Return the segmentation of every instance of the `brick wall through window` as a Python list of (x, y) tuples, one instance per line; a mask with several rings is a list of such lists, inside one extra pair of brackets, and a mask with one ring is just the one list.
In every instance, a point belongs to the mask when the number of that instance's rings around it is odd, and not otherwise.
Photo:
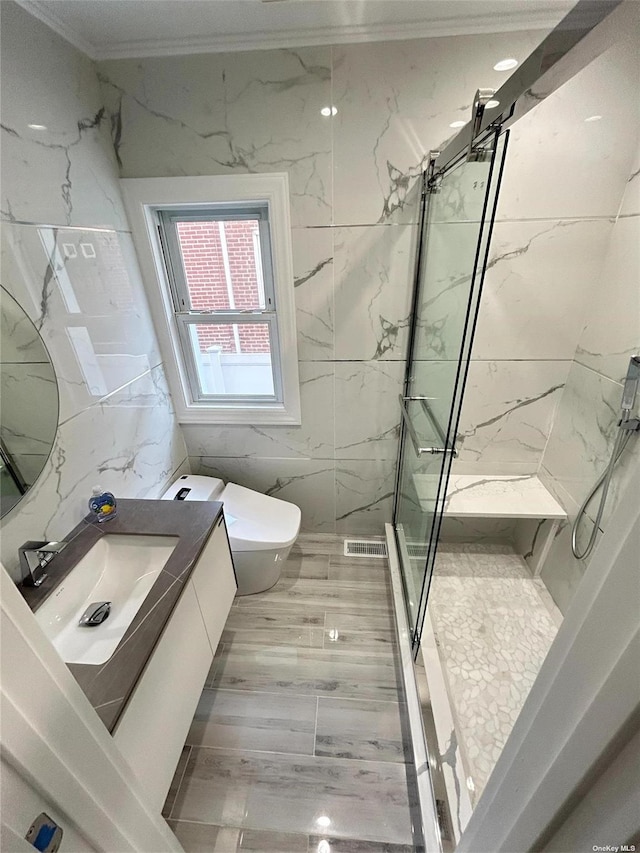
[[(192, 310), (264, 309), (260, 294), (256, 266), (255, 242), (258, 232), (258, 220), (239, 220), (223, 222), (228, 255), (229, 275), (234, 305), (229, 298), (229, 287), (225, 270), (218, 221), (182, 222), (176, 223)], [(205, 352), (213, 345), (221, 346), (224, 353), (270, 353), (269, 331), (266, 324), (236, 324), (237, 337), (231, 324), (221, 326), (199, 325), (197, 331), (200, 351)]]

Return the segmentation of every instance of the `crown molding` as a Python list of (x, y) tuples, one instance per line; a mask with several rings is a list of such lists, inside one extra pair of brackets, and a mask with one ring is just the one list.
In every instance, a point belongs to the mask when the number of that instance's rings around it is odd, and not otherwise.
[(96, 45), (80, 36), (74, 29), (70, 27), (57, 15), (53, 13), (51, 3), (43, 2), (43, 0), (15, 0), (23, 9), (38, 19), (71, 44), (92, 59), (97, 59), (99, 51)]
[(197, 36), (183, 38), (126, 40), (111, 46), (100, 46), (85, 39), (55, 13), (55, 4), (44, 0), (16, 0), (22, 7), (92, 59), (99, 60), (170, 56), (204, 53), (233, 52), (270, 49), (401, 40), (510, 32), (511, 31), (548, 29), (556, 25), (558, 18), (543, 13), (513, 12), (502, 15), (498, 18), (481, 15), (472, 16), (465, 19), (447, 18), (425, 22), (365, 25), (359, 24), (300, 29), (288, 31)]

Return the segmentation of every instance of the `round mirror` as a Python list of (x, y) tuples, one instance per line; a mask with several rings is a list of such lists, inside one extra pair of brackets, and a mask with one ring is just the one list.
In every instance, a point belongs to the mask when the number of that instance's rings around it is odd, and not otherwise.
[(37, 329), (18, 303), (4, 287), (0, 287), (0, 518), (13, 509), (40, 475), (51, 452), (57, 430), (59, 406), (57, 381), (51, 360)]

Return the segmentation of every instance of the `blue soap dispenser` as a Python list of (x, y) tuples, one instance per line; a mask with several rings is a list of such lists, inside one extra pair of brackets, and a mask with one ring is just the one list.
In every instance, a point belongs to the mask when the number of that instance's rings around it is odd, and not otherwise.
[(103, 490), (101, 486), (95, 486), (92, 491), (92, 495), (88, 503), (89, 509), (99, 523), (114, 517), (117, 513), (116, 502), (114, 495), (110, 492)]

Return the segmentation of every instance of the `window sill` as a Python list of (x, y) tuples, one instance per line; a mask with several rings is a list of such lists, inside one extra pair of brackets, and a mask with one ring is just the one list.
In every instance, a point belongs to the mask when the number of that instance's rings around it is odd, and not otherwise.
[(242, 408), (236, 407), (214, 407), (194, 406), (177, 413), (179, 423), (193, 425), (256, 425), (261, 426), (278, 425), (301, 426), (301, 420), (300, 413), (285, 410), (282, 406), (267, 407), (263, 406), (257, 407), (243, 406)]

